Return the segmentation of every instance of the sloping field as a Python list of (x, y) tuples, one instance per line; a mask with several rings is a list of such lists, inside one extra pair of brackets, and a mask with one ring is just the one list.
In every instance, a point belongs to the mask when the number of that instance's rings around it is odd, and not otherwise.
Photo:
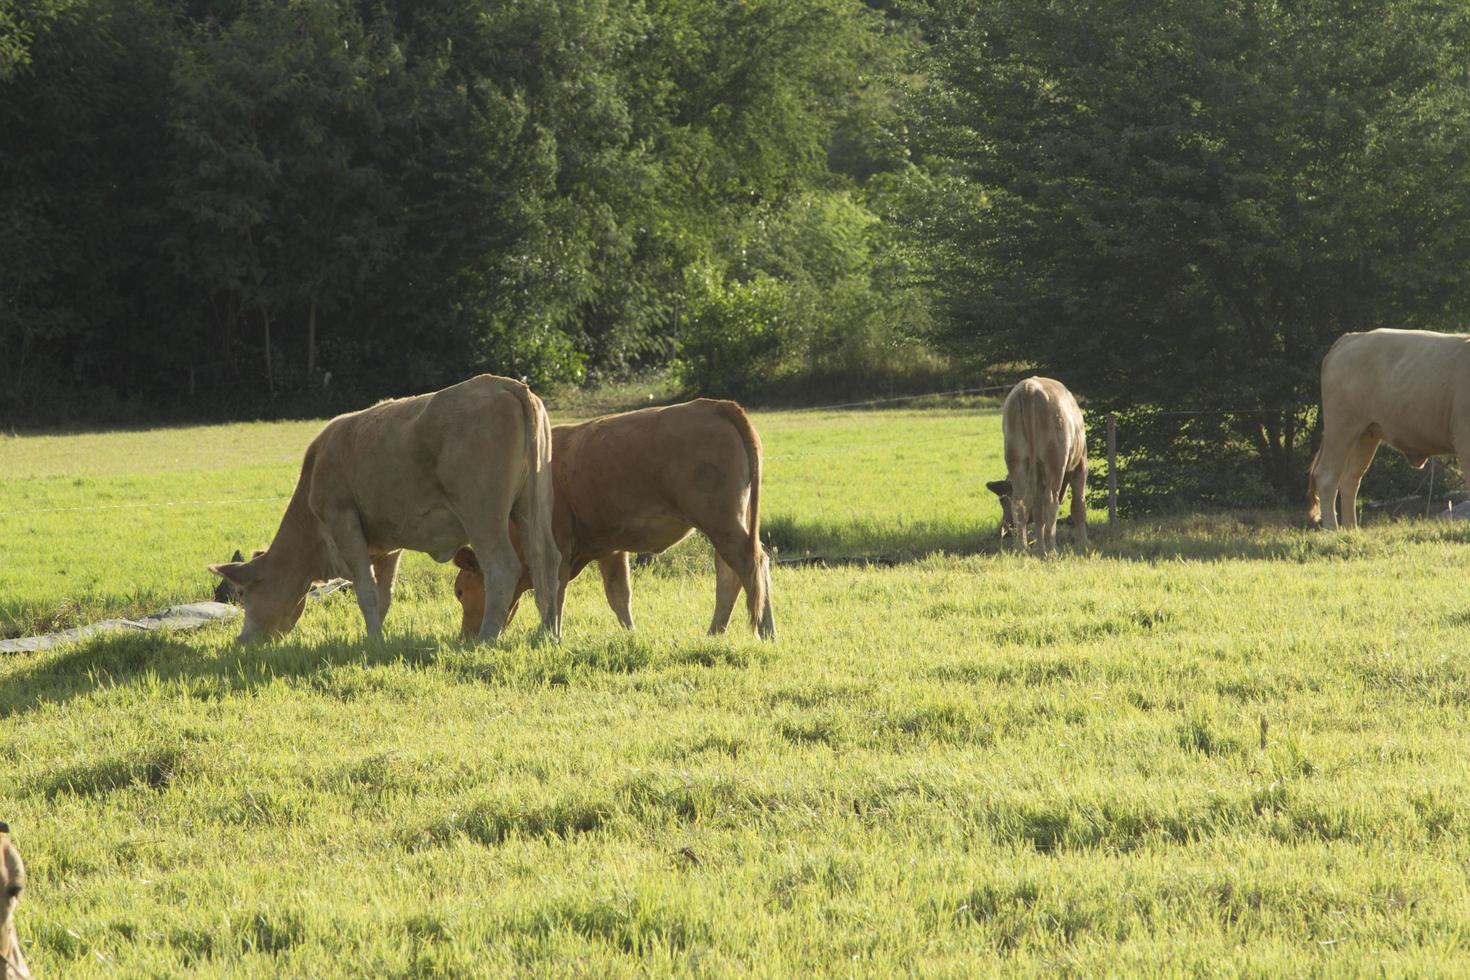
[[(621, 634), (592, 575), (574, 584), (560, 646), (532, 644), (529, 615), (494, 649), (459, 644), (448, 570), (418, 555), (407, 561), (383, 645), (367, 646), (350, 594), (313, 605), (287, 643), (239, 650), (226, 626), (173, 637), (111, 635), (51, 652), (0, 657), (0, 808), (32, 870), (19, 928), (37, 975), (456, 975), (1150, 973), (1458, 973), (1470, 952), (1470, 767), (1464, 759), (1470, 699), (1470, 605), (1463, 570), (1470, 534), (1440, 525), (1390, 525), (1332, 537), (1225, 517), (1095, 530), (1095, 552), (1048, 561), (990, 553), (998, 511), (982, 482), (1000, 473), (998, 421), (990, 409), (757, 415), (768, 456), (764, 515), (781, 553), (901, 558), (893, 567), (778, 568), (774, 580), (779, 642), (704, 637), (714, 585), (703, 545), (690, 543), (633, 575), (639, 632)], [(269, 540), (312, 426), (293, 423), (0, 441), (0, 619), (11, 634), (207, 597), (213, 583), (202, 564)]]

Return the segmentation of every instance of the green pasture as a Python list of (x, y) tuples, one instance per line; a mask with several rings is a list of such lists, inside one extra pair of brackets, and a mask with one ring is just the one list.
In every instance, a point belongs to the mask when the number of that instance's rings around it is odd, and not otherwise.
[[(407, 564), (383, 644), (367, 645), (350, 593), (314, 603), (286, 643), (241, 650), (227, 625), (171, 637), (112, 634), (46, 653), (0, 656), (0, 809), (31, 868), (18, 927), (37, 976), (865, 975), (1456, 975), (1470, 958), (1469, 606), (1463, 568), (1470, 532), (1445, 524), (1390, 524), (1332, 536), (1288, 528), (1285, 515), (1203, 517), (1094, 529), (1094, 550), (1050, 560), (994, 552), (995, 505), (982, 484), (1001, 470), (993, 406), (922, 410), (756, 415), (767, 453), (764, 518), (783, 555), (889, 556), (896, 566), (778, 567), (773, 580), (779, 642), (702, 635), (714, 597), (707, 553), (693, 542), (633, 574), (638, 633), (620, 633), (592, 575), (574, 583), (561, 645), (535, 643), (529, 615), (495, 648), (458, 643), (448, 571), (419, 556)], [(209, 596), (206, 562), (269, 540), (312, 424), (282, 424), (0, 440), (0, 615), (11, 634)]]

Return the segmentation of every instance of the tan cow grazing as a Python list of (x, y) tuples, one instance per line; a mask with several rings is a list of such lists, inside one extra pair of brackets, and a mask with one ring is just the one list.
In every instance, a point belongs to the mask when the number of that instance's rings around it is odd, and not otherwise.
[(1087, 466), (1085, 428), (1082, 413), (1074, 397), (1063, 384), (1050, 378), (1034, 377), (1021, 381), (1009, 392), (1002, 406), (1004, 453), (1008, 471), (1007, 480), (987, 482), (987, 487), (1001, 498), (1004, 525), (1011, 530), (1016, 551), (1026, 549), (1028, 524), (1034, 518), (1043, 552), (1052, 552), (1056, 546), (1056, 523), (1062, 495), (1070, 485), (1072, 495), (1071, 514), (1079, 547), (1087, 546), (1085, 492)]
[(1362, 478), (1382, 442), (1404, 454), (1414, 468), (1422, 468), (1433, 454), (1457, 453), (1466, 472), (1470, 474), (1470, 336), (1421, 331), (1381, 329), (1346, 334), (1337, 340), (1322, 359), (1321, 374), (1322, 441), (1309, 470), (1309, 518), (1329, 530), (1337, 528), (1336, 499), (1341, 493), (1341, 526), (1357, 527), (1357, 494)]
[(30, 980), (31, 976), (19, 943), (14, 913), (26, 883), (25, 868), (19, 853), (9, 838), (9, 826), (0, 821), (0, 980)]
[[(561, 557), (561, 588), (591, 562), (598, 563), (608, 601), (624, 628), (633, 628), (628, 554), (664, 551), (698, 529), (710, 539), (716, 551), (716, 603), (709, 633), (724, 632), (741, 588), (745, 590), (750, 621), (763, 639), (775, 639), (768, 560), (759, 542), (762, 444), (744, 411), (735, 402), (701, 399), (686, 403), (608, 416), (581, 423), (555, 426), (552, 431), (555, 498), (553, 529)], [(483, 579), (474, 549), (462, 549), (454, 560), (460, 568), (455, 590), (464, 610), (464, 631), (485, 616)], [(524, 568), (514, 591), (517, 597), (534, 584)]]
[(560, 635), (561, 599), (556, 576), (560, 561), (551, 530), (550, 428), (542, 403), (523, 383), (485, 374), (435, 393), (388, 401), (331, 420), (308, 446), (297, 485), (269, 549), (250, 560), (208, 566), (239, 589), (245, 617), (240, 641), (278, 638), (295, 627), (312, 583), (338, 576), (352, 581), (369, 637), (380, 637), (402, 548), (426, 552), (437, 561), (449, 561), (467, 541), (488, 559), (491, 597), (477, 633), (482, 641), (497, 638), (513, 600), (522, 565), (507, 530), (513, 516), (527, 542), (543, 629), (555, 639)]

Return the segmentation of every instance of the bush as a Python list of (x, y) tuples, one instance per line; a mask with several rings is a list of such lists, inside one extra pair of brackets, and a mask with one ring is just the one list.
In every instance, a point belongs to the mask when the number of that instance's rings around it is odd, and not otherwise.
[(745, 396), (778, 376), (783, 355), (794, 345), (799, 328), (792, 315), (793, 308), (790, 285), (763, 275), (751, 281), (708, 285), (691, 301), (676, 368), (681, 383), (690, 390), (712, 395)]

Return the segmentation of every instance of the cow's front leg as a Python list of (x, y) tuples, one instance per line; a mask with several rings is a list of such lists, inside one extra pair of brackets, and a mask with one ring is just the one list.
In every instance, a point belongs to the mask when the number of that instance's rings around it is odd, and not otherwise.
[(371, 563), (376, 585), (376, 592), (378, 603), (377, 610), (380, 622), (385, 621), (392, 599), (392, 594), (402, 550), (396, 550), (373, 558)]
[(631, 610), (631, 579), (629, 563), (629, 556), (627, 552), (618, 552), (599, 560), (598, 564), (602, 577), (605, 594), (611, 608), (624, 628), (630, 630), (635, 627)]
[(1012, 497), (1011, 507), (1013, 536), (1012, 547), (1018, 553), (1024, 553), (1027, 547), (1028, 524), (1032, 516), (1023, 502)]
[(368, 548), (356, 511), (344, 509), (332, 515), (326, 522), (341, 568), (351, 580), (360, 610), (363, 616), (367, 635), (372, 639), (380, 639), (382, 634), (383, 611), (380, 607), (378, 592)]

